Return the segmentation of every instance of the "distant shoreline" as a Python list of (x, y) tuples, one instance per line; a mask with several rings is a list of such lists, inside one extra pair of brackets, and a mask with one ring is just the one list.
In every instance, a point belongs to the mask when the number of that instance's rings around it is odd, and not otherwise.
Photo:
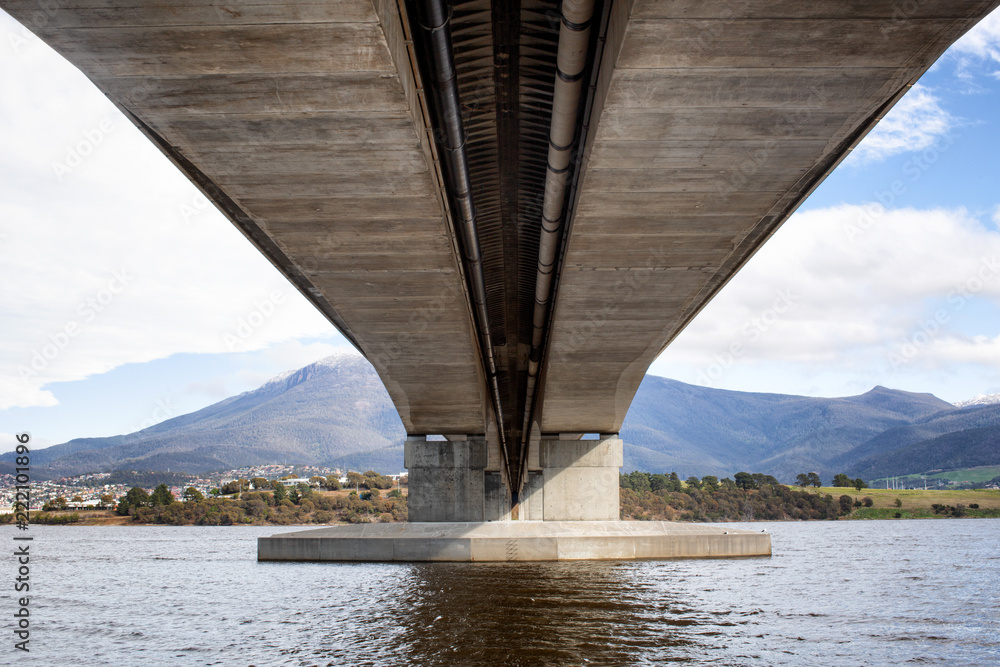
[[(982, 489), (950, 491), (946, 490), (924, 490), (863, 489), (828, 487), (802, 489), (790, 487), (797, 492), (805, 492), (810, 496), (839, 503), (844, 496), (850, 498), (851, 512), (835, 517), (802, 519), (789, 517), (777, 518), (758, 516), (749, 518), (739, 517), (732, 520), (698, 520), (677, 514), (671, 518), (657, 516), (652, 511), (640, 518), (627, 517), (625, 521), (668, 520), (684, 523), (728, 523), (776, 521), (897, 521), (917, 519), (948, 519), (952, 518), (989, 519), (1000, 518), (1000, 490)], [(56, 512), (31, 511), (33, 518), (44, 514), (47, 519), (77, 516), (76, 522), (57, 524), (73, 526), (106, 526), (223, 525), (266, 527), (299, 530), (345, 525), (351, 525), (351, 521), (316, 521), (316, 512), (309, 512), (305, 515), (314, 519), (306, 522), (271, 522), (259, 516), (221, 524), (202, 524), (196, 523), (174, 524), (145, 516), (139, 521), (130, 516), (120, 516), (111, 510), (65, 510)], [(402, 523), (402, 521), (390, 521), (391, 513), (371, 514), (372, 519), (387, 523)], [(631, 502), (645, 503), (642, 499), (631, 499), (623, 490), (622, 510)], [(663, 500), (672, 501), (678, 496), (686, 500), (688, 494), (670, 494)], [(363, 516), (354, 515), (355, 523), (374, 523)], [(221, 499), (221, 503), (238, 504), (238, 500)], [(31, 525), (48, 525), (48, 521), (43, 520)], [(870, 498), (870, 506), (864, 506)], [(176, 505), (184, 507), (179, 500)]]

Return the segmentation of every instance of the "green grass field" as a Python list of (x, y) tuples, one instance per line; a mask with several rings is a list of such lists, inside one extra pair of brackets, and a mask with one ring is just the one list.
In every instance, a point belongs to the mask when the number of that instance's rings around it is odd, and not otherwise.
[[(976, 483), (988, 481), (1000, 475), (1000, 466), (983, 466), (978, 467), (933, 473), (915, 474), (902, 476), (899, 478), (915, 482), (925, 478), (931, 479), (935, 478), (958, 482), (969, 482)], [(876, 487), (885, 483), (885, 478), (880, 478), (872, 481), (872, 486)]]
[(932, 504), (938, 504), (955, 506), (961, 504), (967, 507), (972, 504), (978, 504), (982, 510), (1000, 510), (1000, 490), (904, 490), (864, 489), (858, 493), (854, 488), (822, 487), (816, 492), (833, 495), (835, 499), (842, 495), (848, 495), (855, 499), (861, 499), (869, 495), (873, 500), (873, 508), (864, 508), (867, 513), (876, 510), (891, 510), (886, 518), (890, 518), (897, 509), (895, 502), (897, 498), (902, 502), (898, 510), (913, 512), (918, 510), (927, 512), (929, 516), (933, 516)]

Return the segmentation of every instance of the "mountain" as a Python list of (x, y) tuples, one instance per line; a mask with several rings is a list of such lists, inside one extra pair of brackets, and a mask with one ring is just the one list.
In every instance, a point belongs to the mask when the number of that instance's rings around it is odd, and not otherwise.
[(870, 479), (885, 477), (892, 475), (902, 475), (989, 465), (1000, 465), (1000, 424), (985, 427), (956, 431), (887, 452), (872, 455), (852, 464), (849, 475)]
[[(692, 385), (648, 375), (640, 386), (620, 433), (625, 443), (625, 468), (693, 475), (731, 476), (738, 471), (764, 472), (790, 483), (798, 473), (816, 471), (826, 481), (839, 472), (866, 479), (937, 469), (1000, 464), (1000, 403), (970, 405), (960, 408), (925, 393), (912, 393), (880, 387), (854, 397), (823, 398), (730, 391)], [(256, 389), (128, 435), (80, 439), (32, 452), (32, 472), (38, 479), (117, 469), (205, 472), (270, 462), (390, 471), (402, 469), (404, 429), (384, 387), (371, 365), (357, 354), (340, 354), (280, 375)], [(0, 473), (13, 471), (13, 454), (0, 455)]]
[[(32, 452), (33, 474), (50, 477), (67, 476), (91, 471), (116, 469), (175, 470), (197, 473), (265, 463), (288, 463), (337, 466), (342, 459), (362, 463), (367, 458), (384, 464), (391, 459), (402, 465), (403, 426), (379, 378), (367, 361), (355, 354), (340, 354), (277, 376), (255, 390), (232, 397), (198, 411), (168, 420), (129, 435), (80, 439)], [(0, 456), (0, 474), (12, 468), (12, 455)]]
[(973, 398), (958, 402), (954, 404), (956, 407), (963, 408), (972, 406), (996, 404), (1000, 404), (1000, 393), (993, 393), (991, 394), (979, 394)]
[[(918, 394), (877, 387), (860, 396), (841, 398), (821, 398), (728, 391), (696, 386), (654, 376), (646, 376), (626, 417), (621, 434), (626, 443), (625, 468), (690, 471), (694, 474), (730, 475), (737, 470), (761, 472), (791, 481), (798, 472), (817, 471), (824, 479), (840, 471), (844, 463), (836, 460), (889, 429), (898, 428), (937, 415), (960, 411), (952, 405), (929, 394)], [(852, 460), (864, 456), (863, 450), (854, 454)]]

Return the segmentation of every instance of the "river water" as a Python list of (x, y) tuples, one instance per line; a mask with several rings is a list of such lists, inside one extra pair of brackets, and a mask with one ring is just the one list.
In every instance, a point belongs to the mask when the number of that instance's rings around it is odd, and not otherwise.
[[(287, 531), (277, 527), (30, 527), (30, 654), (13, 649), (15, 558), (0, 559), (0, 572), (7, 581), (0, 596), (0, 664), (81, 665), (650, 665), (671, 662), (722, 665), (1000, 665), (1000, 519), (729, 524), (772, 533), (774, 556), (756, 559), (534, 564), (321, 564), (256, 563), (256, 537)], [(15, 529), (5, 526), (0, 536), (13, 550)]]

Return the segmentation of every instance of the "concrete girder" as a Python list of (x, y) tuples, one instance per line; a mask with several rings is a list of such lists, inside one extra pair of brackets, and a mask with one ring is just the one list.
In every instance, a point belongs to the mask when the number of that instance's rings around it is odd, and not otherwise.
[(932, 0), (903, 6), (890, 0), (818, 1), (626, 0), (613, 3), (579, 188), (557, 288), (545, 367), (540, 431), (616, 432), (650, 363), (668, 345), (948, 46), (999, 4), (994, 0)]
[(201, 0), (178, 5), (151, 0), (49, 3), (32, 0), (3, 0), (2, 7), (78, 67), (168, 155), (278, 268), (366, 355), (381, 377), (409, 433), (485, 432), (488, 416), (478, 350), (451, 226), (444, 204), (399, 6), (392, 0), (337, 0), (319, 3), (260, 3), (243, 1), (221, 5)]

